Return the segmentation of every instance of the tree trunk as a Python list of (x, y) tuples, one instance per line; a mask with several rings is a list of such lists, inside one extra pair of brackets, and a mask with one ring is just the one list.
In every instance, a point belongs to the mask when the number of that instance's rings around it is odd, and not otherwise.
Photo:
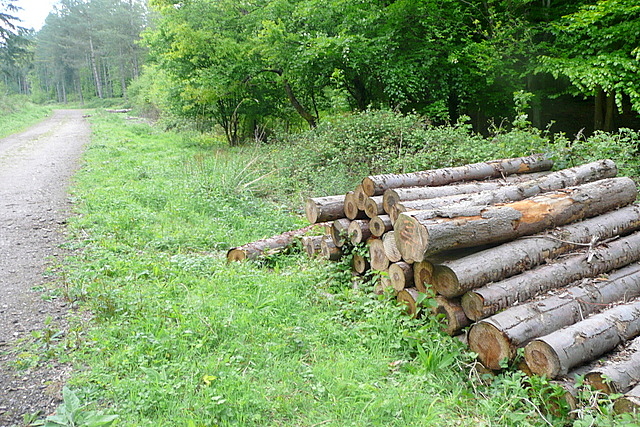
[(321, 241), (321, 251), (322, 257), (326, 259), (331, 261), (335, 261), (339, 260), (342, 256), (342, 249), (336, 246), (332, 238), (326, 237)]
[(366, 177), (362, 182), (363, 189), (366, 195), (371, 196), (382, 195), (386, 189), (420, 186), (438, 186), (461, 181), (476, 180), (520, 173), (535, 172), (552, 169), (553, 162), (542, 155), (533, 156), (510, 159), (503, 159), (484, 162), (457, 167), (439, 169), (403, 174), (391, 174)]
[(383, 242), (385, 253), (390, 262), (396, 262), (401, 261), (402, 257), (400, 253), (397, 249), (395, 237), (395, 231), (389, 231), (383, 235)]
[(366, 215), (370, 218), (374, 218), (385, 213), (382, 204), (383, 200), (383, 196), (374, 196), (372, 197), (366, 197), (364, 205), (364, 211)]
[(497, 206), (483, 207), (444, 208), (437, 211), (417, 211), (401, 214), (394, 225), (397, 247), (404, 258), (422, 262), (425, 257), (445, 250), (507, 241), (521, 236), (534, 234), (553, 226), (566, 224), (582, 218), (594, 216), (631, 203), (635, 200), (637, 192), (634, 181), (628, 178), (612, 178), (592, 183)]
[(391, 208), (399, 203), (412, 201), (438, 198), (462, 194), (472, 194), (487, 191), (495, 190), (506, 185), (512, 185), (540, 178), (551, 173), (547, 171), (543, 172), (507, 176), (496, 180), (480, 181), (469, 183), (455, 184), (433, 187), (425, 186), (419, 187), (397, 188), (386, 190), (383, 195), (383, 207), (386, 213), (390, 213)]
[(353, 220), (358, 219), (363, 219), (367, 217), (364, 212), (358, 208), (356, 196), (354, 192), (350, 191), (345, 195), (344, 202), (344, 216), (349, 219)]
[(456, 194), (448, 196), (428, 199), (422, 199), (396, 203), (393, 207), (393, 215), (396, 219), (399, 213), (417, 210), (432, 210), (453, 205), (458, 206), (485, 206), (512, 201), (516, 201), (535, 196), (540, 193), (556, 190), (570, 186), (574, 186), (606, 178), (614, 177), (617, 173), (617, 168), (614, 162), (610, 160), (601, 160), (595, 162), (551, 173), (535, 179), (512, 185), (505, 185), (493, 190), (487, 190), (471, 194)]
[(283, 84), (286, 94), (290, 102), (298, 114), (307, 122), (311, 129), (315, 128), (317, 125), (317, 118), (310, 113), (304, 108), (295, 95), (291, 86), (287, 79), (283, 79)]
[(605, 100), (606, 96), (604, 91), (599, 85), (596, 90), (594, 110), (594, 130), (602, 130), (604, 127), (604, 108)]
[(525, 359), (532, 372), (538, 375), (545, 375), (551, 379), (566, 373), (572, 368), (588, 361), (592, 360), (613, 349), (618, 345), (626, 340), (630, 340), (640, 334), (640, 299), (631, 303), (617, 306), (577, 323), (530, 342), (525, 348)]
[(469, 318), (476, 321), (487, 317), (518, 302), (524, 302), (545, 291), (563, 286), (576, 280), (586, 277), (592, 277), (622, 267), (640, 259), (640, 231), (629, 236), (616, 240), (591, 251), (587, 254), (579, 254), (568, 257), (554, 263), (540, 266), (499, 282), (492, 283), (469, 292), (463, 296), (462, 303), (466, 313)]
[(372, 235), (377, 237), (381, 237), (387, 232), (393, 230), (393, 225), (391, 219), (388, 215), (380, 215), (371, 219), (369, 225)]
[(418, 291), (414, 288), (406, 288), (398, 292), (397, 297), (397, 301), (401, 304), (405, 304), (405, 310), (406, 314), (413, 318), (417, 318), (420, 313), (419, 307), (417, 302), (418, 298)]
[(615, 92), (611, 91), (613, 92), (607, 93), (604, 126), (603, 130), (609, 132), (614, 131), (614, 118), (616, 110), (615, 105)]
[(305, 212), (307, 220), (311, 223), (315, 223), (329, 221), (333, 221), (344, 217), (344, 207), (345, 195), (338, 195), (336, 196), (331, 196), (307, 199), (305, 207)]
[(403, 261), (399, 261), (399, 262), (391, 264), (389, 267), (389, 277), (393, 288), (398, 291), (402, 291), (403, 289), (413, 287), (413, 270), (411, 265)]
[(346, 243), (348, 236), (348, 230), (351, 220), (344, 218), (333, 221), (331, 232), (331, 236), (334, 243), (336, 247), (342, 247)]
[(624, 393), (628, 391), (636, 384), (640, 381), (640, 338), (635, 338), (624, 348), (609, 355), (602, 366), (592, 370), (584, 376), (585, 383), (598, 390), (607, 394), (620, 393)]
[(437, 295), (435, 299), (436, 305), (432, 308), (432, 313), (437, 316), (443, 316), (438, 320), (442, 323), (444, 332), (451, 336), (457, 335), (462, 329), (470, 325), (471, 321), (466, 316), (458, 299), (448, 299)]
[(471, 255), (436, 265), (433, 272), (432, 285), (436, 292), (447, 297), (461, 296), (468, 291), (491, 282), (499, 281), (532, 268), (560, 255), (590, 243), (605, 240), (618, 235), (624, 235), (640, 228), (640, 206), (632, 205), (603, 215), (537, 235), (518, 239)]
[(90, 61), (94, 79), (96, 87), (97, 94), (100, 99), (103, 99), (103, 85), (98, 68), (96, 56), (92, 38), (89, 36), (90, 56)]
[(614, 404), (614, 411), (619, 414), (624, 413), (636, 413), (640, 412), (640, 384), (632, 389), (623, 396), (617, 399)]
[(494, 190), (483, 191), (479, 193), (455, 195), (432, 199), (403, 202), (396, 204), (399, 213), (411, 210), (429, 210), (454, 205), (485, 206), (512, 201), (522, 200), (546, 192), (616, 176), (617, 168), (614, 162), (610, 160), (601, 160), (580, 166), (555, 172), (534, 180), (527, 181), (516, 185), (506, 185)]
[(326, 236), (304, 236), (301, 240), (305, 252), (309, 257), (313, 257), (320, 252), (322, 239)]
[(385, 271), (389, 269), (390, 262), (384, 251), (384, 245), (382, 239), (372, 239), (369, 245), (370, 262), (372, 270)]
[(355, 220), (350, 223), (347, 230), (347, 233), (352, 244), (355, 245), (359, 243), (364, 242), (372, 236), (369, 226), (369, 219), (363, 219), (361, 220)]
[(608, 279), (593, 279), (584, 284), (569, 288), (556, 295), (509, 308), (475, 324), (469, 332), (469, 348), (478, 354), (478, 358), (486, 366), (493, 369), (499, 369), (503, 361), (511, 362), (515, 357), (518, 348), (522, 347), (535, 338), (549, 334), (563, 327), (571, 325), (594, 313), (606, 308), (608, 304), (618, 301), (633, 298), (640, 295), (640, 265), (635, 263), (611, 274)]
[(300, 238), (315, 227), (315, 225), (311, 225), (300, 229), (286, 232), (279, 235), (249, 243), (239, 247), (231, 248), (227, 253), (227, 261), (241, 261), (247, 259), (257, 259), (266, 254), (271, 254), (282, 250), (290, 246), (296, 238)]

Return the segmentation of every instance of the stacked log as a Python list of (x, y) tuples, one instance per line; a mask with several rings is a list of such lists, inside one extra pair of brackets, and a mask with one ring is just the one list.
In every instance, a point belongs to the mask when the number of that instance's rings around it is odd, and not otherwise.
[[(330, 221), (332, 231), (325, 237), (304, 240), (309, 255), (320, 250), (324, 258), (334, 260), (351, 252), (354, 274), (377, 273), (376, 293), (394, 293), (411, 317), (434, 316), (442, 322), (442, 331), (453, 336), (467, 330), (468, 345), (485, 368), (497, 371), (515, 360), (518, 350), (523, 348), (529, 373), (555, 378), (573, 392), (572, 374), (589, 369), (586, 383), (604, 392), (628, 393), (617, 405), (620, 411), (640, 409), (640, 390), (632, 387), (640, 378), (640, 354), (633, 345), (625, 348), (633, 357), (607, 356), (609, 352), (640, 335), (640, 206), (633, 204), (637, 196), (636, 184), (627, 177), (616, 177), (617, 166), (608, 159), (549, 173), (552, 163), (541, 155), (398, 175), (367, 176), (358, 187), (344, 195), (309, 199), (305, 209), (310, 222)], [(599, 357), (614, 358), (604, 364), (593, 361)], [(351, 251), (356, 245), (366, 245), (366, 251)], [(428, 305), (420, 305), (425, 298), (431, 299)]]

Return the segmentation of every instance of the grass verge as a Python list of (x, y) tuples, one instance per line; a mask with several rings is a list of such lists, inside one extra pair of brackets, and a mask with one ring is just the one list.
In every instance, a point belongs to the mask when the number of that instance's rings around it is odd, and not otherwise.
[(23, 96), (16, 96), (10, 96), (0, 97), (0, 127), (0, 138), (3, 138), (14, 133), (20, 132), (24, 130), (48, 116), (51, 112), (51, 107), (34, 104), (30, 102)]
[[(534, 392), (520, 372), (508, 372), (486, 383), (469, 368), (472, 358), (457, 339), (440, 334), (432, 320), (414, 321), (406, 318), (392, 300), (374, 296), (365, 280), (353, 284), (340, 263), (332, 266), (297, 255), (278, 256), (262, 263), (226, 264), (223, 254), (227, 248), (303, 225), (296, 212), (253, 195), (251, 184), (264, 173), (256, 163), (267, 154), (260, 147), (231, 149), (204, 145), (191, 138), (167, 133), (108, 114), (95, 114), (93, 119), (94, 135), (81, 172), (77, 175), (73, 193), (79, 215), (71, 220), (69, 247), (77, 251), (67, 262), (58, 296), (76, 304), (78, 317), (73, 331), (57, 341), (48, 355), (73, 361), (78, 369), (70, 384), (79, 397), (118, 415), (117, 425), (135, 426), (363, 426), (450, 425), (469, 426), (558, 425), (572, 421), (540, 412), (544, 399)], [(614, 423), (607, 405), (584, 413), (579, 421), (591, 418)]]

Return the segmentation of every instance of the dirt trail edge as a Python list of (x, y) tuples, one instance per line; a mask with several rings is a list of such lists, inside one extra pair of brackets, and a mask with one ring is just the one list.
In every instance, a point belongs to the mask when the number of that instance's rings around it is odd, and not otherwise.
[(71, 177), (78, 167), (82, 151), (90, 136), (90, 128), (81, 110), (57, 110), (48, 118), (24, 132), (0, 140), (0, 427), (23, 425), (23, 415), (38, 413), (42, 416), (51, 414), (59, 402), (61, 386), (66, 378), (69, 368), (52, 363), (37, 367), (28, 354), (16, 355), (15, 346), (17, 341), (46, 326), (58, 330), (64, 322), (66, 307), (61, 298), (46, 302), (36, 288), (46, 282), (44, 275), (46, 267), (64, 255), (59, 247), (63, 240), (63, 231), (70, 205), (67, 195), (67, 188)]

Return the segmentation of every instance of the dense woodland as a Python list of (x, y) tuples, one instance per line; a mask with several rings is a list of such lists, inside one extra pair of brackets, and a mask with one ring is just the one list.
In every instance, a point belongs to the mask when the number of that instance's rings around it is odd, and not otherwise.
[(543, 129), (552, 120), (560, 122), (553, 131), (612, 130), (620, 126), (637, 127), (640, 108), (640, 4), (635, 0), (466, 0), (356, 0), (214, 0), (60, 0), (39, 32), (24, 30), (13, 16), (16, 0), (1, 0), (0, 5), (1, 43), (0, 52), (4, 91), (28, 94), (37, 102), (72, 102), (119, 97), (170, 123), (189, 121), (202, 129), (221, 128), (229, 144), (238, 144), (249, 138), (266, 138), (272, 131), (314, 128), (325, 117), (338, 113), (380, 108), (420, 114), (433, 123), (448, 123), (469, 116), (475, 130), (486, 131), (489, 125), (526, 109), (533, 125)]

